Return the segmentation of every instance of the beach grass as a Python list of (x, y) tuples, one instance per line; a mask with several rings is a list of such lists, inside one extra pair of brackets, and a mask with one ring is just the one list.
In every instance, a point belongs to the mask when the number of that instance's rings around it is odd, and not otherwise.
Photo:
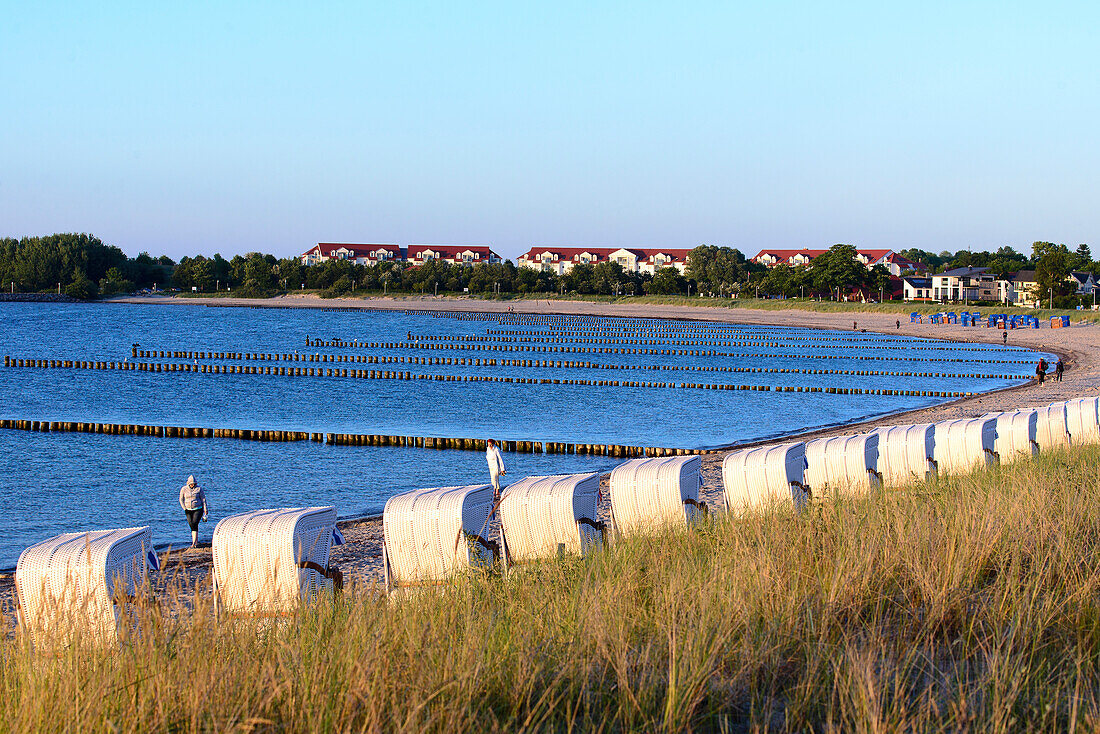
[(186, 603), (150, 613), (141, 634), (109, 646), (84, 639), (56, 653), (33, 649), (20, 634), (0, 643), (0, 719), (5, 730), (570, 731), (1050, 731), (1100, 727), (1100, 488), (1095, 477), (1100, 447), (1081, 447), (977, 472), (885, 491), (880, 496), (823, 502), (802, 515), (782, 508), (746, 518), (715, 513), (695, 530), (680, 529), (624, 540), (585, 559), (561, 558), (500, 574), (471, 575), (446, 588), (387, 599), (377, 588), (361, 586), (284, 620), (213, 621), (208, 588), (193, 591)]

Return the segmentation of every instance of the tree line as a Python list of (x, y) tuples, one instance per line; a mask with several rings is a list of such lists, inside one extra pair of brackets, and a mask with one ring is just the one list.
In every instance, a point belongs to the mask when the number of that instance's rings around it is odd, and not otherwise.
[[(261, 297), (305, 288), (332, 297), (362, 292), (509, 294), (654, 295), (706, 295), (718, 297), (758, 295), (783, 297), (845, 295), (857, 288), (869, 293), (890, 291), (890, 274), (881, 266), (869, 269), (855, 259), (856, 247), (838, 243), (813, 260), (811, 267), (782, 265), (770, 268), (749, 261), (738, 248), (702, 245), (689, 252), (684, 273), (670, 266), (652, 273), (626, 272), (618, 263), (575, 264), (569, 272), (561, 275), (504, 262), (499, 264), (453, 265), (437, 260), (418, 265), (390, 262), (366, 266), (343, 260), (332, 260), (312, 266), (302, 265), (298, 257), (281, 258), (257, 252), (225, 258), (221, 255), (184, 257), (177, 263), (166, 256), (155, 258), (144, 251), (134, 258), (90, 234), (65, 233), (48, 236), (0, 239), (0, 286), (5, 291), (38, 292), (60, 290), (80, 300), (150, 288), (205, 292), (228, 291), (244, 296)], [(1000, 278), (1020, 270), (1035, 270), (1042, 290), (1068, 299), (1075, 288), (1065, 280), (1070, 270), (1100, 272), (1100, 264), (1092, 260), (1089, 246), (1081, 244), (1072, 252), (1064, 245), (1035, 241), (1030, 259), (1007, 246), (990, 253), (965, 250), (935, 254), (915, 248), (898, 253), (935, 271), (965, 267), (987, 267)]]

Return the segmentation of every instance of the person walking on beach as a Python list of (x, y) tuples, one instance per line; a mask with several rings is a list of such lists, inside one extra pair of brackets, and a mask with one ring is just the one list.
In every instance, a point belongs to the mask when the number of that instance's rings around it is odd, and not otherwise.
[(1002, 340), (1004, 345), (1007, 345), (1007, 329), (1003, 332), (1002, 336)]
[(488, 439), (487, 444), (486, 457), (489, 469), (491, 482), (494, 492), (494, 500), (498, 500), (500, 496), (500, 481), (499, 477), (506, 474), (506, 467), (499, 449), (494, 439)]
[(1047, 366), (1045, 359), (1040, 359), (1037, 365), (1036, 370), (1036, 374), (1038, 382), (1040, 385), (1044, 383)]
[(1061, 382), (1064, 370), (1064, 363), (1060, 356), (1055, 366), (1055, 378), (1056, 382)]
[(198, 541), (198, 530), (199, 522), (207, 520), (208, 510), (206, 497), (202, 488), (198, 486), (195, 478), (192, 474), (180, 491), (179, 498), (180, 507), (184, 510), (191, 530), (192, 540), (191, 548), (196, 548)]
[(896, 329), (900, 330), (900, 319), (896, 321)]

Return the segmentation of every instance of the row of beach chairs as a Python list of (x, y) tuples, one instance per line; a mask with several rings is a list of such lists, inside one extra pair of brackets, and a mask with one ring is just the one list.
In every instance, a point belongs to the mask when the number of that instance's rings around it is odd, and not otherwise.
[[(563, 554), (584, 555), (609, 540), (650, 532), (669, 525), (693, 524), (708, 511), (699, 498), (701, 458), (690, 456), (630, 460), (614, 468), (609, 477), (610, 523), (597, 519), (601, 476), (597, 473), (528, 477), (505, 488), (497, 503), (488, 484), (414, 490), (388, 499), (383, 516), (383, 557), (386, 590), (444, 584), (466, 570), (490, 567), (498, 558), (507, 572), (518, 564)], [(900, 486), (943, 474), (954, 474), (1072, 445), (1100, 444), (1100, 401), (1086, 397), (1040, 407), (930, 424), (887, 426), (860, 434), (763, 446), (728, 453), (722, 465), (726, 511), (739, 516), (789, 502), (799, 509), (820, 498), (866, 495), (885, 486)], [(341, 585), (339, 573), (328, 565), (332, 545), (342, 543), (334, 507), (264, 510), (227, 517), (217, 524), (213, 538), (215, 606), (219, 614), (253, 617), (284, 615)], [(78, 614), (90, 632), (112, 634), (144, 585), (148, 569), (158, 567), (148, 527), (60, 535), (26, 549), (20, 556), (15, 579), (22, 623), (36, 639), (54, 634), (58, 616)], [(495, 539), (489, 537), (490, 519), (496, 513), (500, 523)]]

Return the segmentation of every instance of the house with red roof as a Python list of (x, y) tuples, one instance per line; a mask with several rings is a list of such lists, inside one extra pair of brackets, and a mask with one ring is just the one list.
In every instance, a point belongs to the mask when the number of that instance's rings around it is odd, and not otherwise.
[(652, 274), (663, 267), (675, 267), (682, 273), (685, 269), (689, 249), (677, 248), (600, 247), (533, 247), (518, 258), (517, 265), (560, 275), (567, 273), (577, 264), (594, 264), (610, 262), (619, 264), (625, 272), (634, 273), (638, 272)]
[(408, 264), (419, 265), (436, 259), (454, 265), (473, 265), (483, 263), (495, 264), (503, 261), (501, 257), (487, 246), (477, 245), (409, 245), (406, 252), (406, 260)]
[(363, 265), (371, 265), (389, 261), (400, 261), (404, 258), (400, 246), (391, 244), (319, 243), (301, 255), (300, 259), (303, 265), (314, 265), (331, 260), (344, 260)]
[(803, 248), (799, 249), (781, 249), (761, 250), (751, 261), (770, 267), (774, 267), (781, 264), (796, 266), (807, 265), (815, 258), (825, 253), (826, 249), (812, 249)]
[(332, 260), (344, 260), (363, 265), (374, 265), (386, 262), (421, 264), (434, 260), (441, 260), (450, 264), (461, 265), (471, 265), (483, 262), (490, 263), (500, 263), (503, 259), (487, 246), (443, 245), (411, 245), (407, 248), (388, 244), (319, 243), (299, 257), (303, 265), (313, 265)]
[[(926, 268), (922, 265), (902, 256), (890, 249), (857, 249), (856, 259), (869, 269), (882, 264), (894, 277), (899, 277), (903, 271), (926, 272)], [(800, 249), (777, 249), (761, 250), (751, 261), (770, 267), (785, 264), (791, 266), (804, 266), (809, 264), (817, 257), (825, 253), (827, 249), (816, 249), (802, 248)]]

